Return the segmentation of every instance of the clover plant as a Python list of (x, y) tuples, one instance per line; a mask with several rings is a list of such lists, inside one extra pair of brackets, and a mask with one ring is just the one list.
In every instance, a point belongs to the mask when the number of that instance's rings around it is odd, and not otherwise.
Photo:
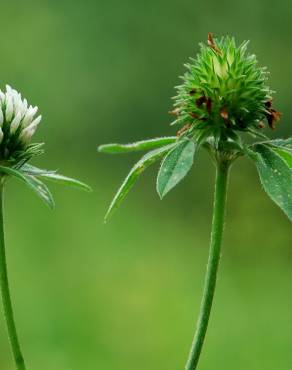
[(28, 163), (30, 159), (43, 153), (43, 143), (31, 143), (31, 139), (41, 121), (41, 116), (34, 117), (39, 109), (28, 105), (27, 100), (22, 98), (21, 94), (7, 85), (5, 93), (0, 90), (0, 284), (2, 300), (8, 333), (17, 370), (26, 370), (26, 367), (17, 334), (9, 288), (4, 235), (3, 208), (3, 195), (4, 187), (10, 178), (16, 178), (25, 184), (39, 196), (50, 208), (54, 208), (54, 200), (47, 186), (42, 180), (51, 180), (64, 185), (70, 185), (83, 190), (89, 191), (91, 189), (87, 185), (77, 180), (63, 176), (54, 171), (50, 171), (33, 166)]
[(176, 136), (165, 137), (141, 141), (131, 144), (109, 144), (100, 146), (99, 151), (105, 153), (122, 153), (150, 149), (131, 170), (116, 194), (105, 217), (106, 221), (118, 207), (138, 178), (146, 168), (160, 160), (161, 162), (156, 185), (158, 193), (161, 199), (188, 174), (199, 150), (206, 149), (215, 165), (216, 173), (213, 218), (209, 256), (200, 311), (196, 331), (185, 370), (196, 370), (206, 334), (215, 290), (223, 234), (229, 171), (237, 158), (246, 157), (254, 163), (258, 171), (261, 183), (268, 196), (281, 208), (288, 218), (292, 221), (292, 138), (284, 139), (269, 139), (265, 130), (274, 130), (280, 118), (280, 114), (273, 106), (273, 92), (267, 84), (269, 75), (265, 67), (259, 66), (255, 55), (248, 53), (248, 42), (237, 45), (234, 39), (228, 36), (215, 40), (209, 32), (207, 43), (200, 45), (200, 52), (185, 65), (187, 70), (182, 79), (182, 83), (177, 87), (173, 110), (170, 112), (174, 117), (172, 124), (179, 128)]

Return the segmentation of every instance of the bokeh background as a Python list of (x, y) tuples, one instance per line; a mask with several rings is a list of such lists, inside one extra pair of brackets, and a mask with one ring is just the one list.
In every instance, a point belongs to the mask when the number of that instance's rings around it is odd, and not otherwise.
[[(277, 91), (275, 105), (284, 115), (275, 135), (282, 136), (292, 135), (291, 89), (292, 81), (292, 49), (291, 38), (292, 4), (287, 0), (276, 3), (270, 0), (221, 1), (157, 0), (91, 0), (77, 1), (62, 0), (32, 1), (1, 2), (1, 38), (0, 65), (1, 89), (8, 83), (23, 93), (31, 103), (39, 106), (44, 119), (35, 139), (46, 142), (46, 154), (33, 163), (85, 180), (94, 188), (94, 193), (88, 194), (51, 185), (58, 207), (52, 213), (27, 189), (16, 181), (11, 181), (6, 192), (6, 233), (11, 286), (19, 334), (29, 370), (70, 370), (115, 369), (164, 370), (183, 369), (190, 345), (198, 312), (207, 256), (211, 217), (214, 170), (207, 155), (201, 152), (190, 175), (161, 202), (155, 192), (155, 176), (157, 168), (149, 169), (109, 224), (103, 225), (103, 216), (114, 193), (129, 169), (140, 155), (106, 156), (95, 153), (98, 144), (117, 141), (126, 142), (144, 138), (175, 134), (175, 130), (168, 125), (171, 119), (168, 115), (175, 86), (184, 70), (183, 63), (198, 51), (198, 43), (206, 38), (207, 32), (234, 35), (238, 41), (251, 39), (250, 50), (258, 55), (259, 62), (270, 67), (272, 88)], [(292, 225), (262, 191), (255, 169), (247, 160), (239, 160), (232, 170), (223, 256), (214, 309), (200, 365), (200, 370), (286, 370), (292, 368)], [(3, 319), (0, 315), (0, 370), (14, 370)]]

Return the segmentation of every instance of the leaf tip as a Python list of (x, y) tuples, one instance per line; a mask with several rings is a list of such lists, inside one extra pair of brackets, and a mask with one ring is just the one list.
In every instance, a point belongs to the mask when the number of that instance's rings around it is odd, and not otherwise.
[(97, 152), (102, 153), (111, 153), (111, 149), (113, 146), (113, 144), (101, 144), (103, 145), (99, 145), (97, 148)]
[(97, 148), (97, 152), (102, 153), (103, 151), (103, 149), (104, 145), (99, 145)]
[(107, 211), (104, 217), (103, 222), (105, 224), (107, 224), (112, 214), (112, 208), (110, 207)]
[(50, 211), (54, 211), (56, 207), (54, 200), (53, 199), (49, 202), (45, 201), (45, 203), (50, 210)]
[(160, 200), (164, 200), (163, 199), (165, 195), (165, 193), (160, 191), (161, 190), (157, 188), (157, 192)]
[(83, 190), (89, 193), (92, 193), (93, 192), (93, 188), (90, 186), (84, 183), (83, 184)]

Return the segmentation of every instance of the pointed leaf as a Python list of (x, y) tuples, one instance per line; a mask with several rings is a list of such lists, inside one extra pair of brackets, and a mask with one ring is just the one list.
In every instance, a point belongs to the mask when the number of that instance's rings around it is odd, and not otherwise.
[(41, 169), (26, 163), (24, 164), (23, 164), (19, 170), (24, 173), (30, 175), (37, 176), (41, 176), (47, 174), (52, 174), (56, 173), (56, 170), (53, 170)]
[(27, 186), (28, 185), (32, 190), (34, 190), (37, 195), (48, 205), (50, 209), (54, 209), (55, 207), (55, 203), (52, 195), (46, 184), (45, 184), (34, 176), (26, 175), (25, 174)]
[(17, 178), (21, 181), (23, 182), (35, 192), (49, 207), (49, 208), (53, 209), (55, 205), (54, 202), (53, 198), (47, 186), (39, 180), (33, 176), (24, 174), (18, 170), (12, 168), (1, 166), (0, 167), (0, 172), (13, 176)]
[(268, 146), (261, 144), (255, 145), (255, 151), (258, 155), (252, 158), (255, 160), (262, 184), (265, 190), (270, 197), (284, 212), (291, 221), (292, 219), (292, 173), (291, 169), (285, 160), (274, 150)]
[(177, 139), (177, 137), (173, 136), (175, 137), (165, 137), (150, 139), (148, 140), (144, 140), (129, 144), (116, 144), (118, 143), (108, 144), (102, 145), (98, 147), (98, 151), (104, 153), (116, 154), (117, 153), (125, 153), (138, 151), (147, 150), (164, 146), (168, 144), (174, 143)]
[(194, 142), (189, 140), (184, 140), (181, 142), (167, 154), (162, 163), (158, 174), (157, 183), (157, 190), (160, 197), (162, 198), (174, 187), (184, 178), (189, 171), (193, 164), (193, 160), (196, 146)]
[(150, 165), (154, 163), (164, 155), (170, 150), (172, 149), (175, 144), (169, 144), (169, 145), (162, 147), (149, 152), (142, 157), (133, 167), (124, 181), (118, 190), (106, 214), (105, 219), (105, 223), (113, 213), (119, 206), (129, 191), (133, 186), (139, 177)]
[(89, 191), (93, 191), (92, 190), (89, 186), (82, 182), (78, 180), (61, 175), (56, 173), (56, 171), (51, 171), (43, 169), (40, 169), (31, 165), (26, 164), (22, 166), (21, 171), (27, 174), (44, 178), (45, 179), (51, 181), (53, 181), (60, 184), (70, 186), (77, 188), (81, 190)]
[(47, 180), (55, 182), (62, 185), (71, 186), (76, 188), (80, 190), (85, 190), (83, 191), (91, 192), (92, 190), (92, 188), (86, 184), (78, 180), (55, 173), (47, 173), (39, 176)]

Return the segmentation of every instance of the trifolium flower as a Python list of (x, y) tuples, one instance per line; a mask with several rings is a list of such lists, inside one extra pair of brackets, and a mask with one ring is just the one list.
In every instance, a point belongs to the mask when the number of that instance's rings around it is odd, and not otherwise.
[(224, 134), (228, 137), (231, 131), (245, 131), (263, 128), (265, 120), (273, 129), (281, 114), (272, 108), (272, 92), (267, 85), (268, 73), (265, 67), (259, 67), (255, 55), (248, 54), (247, 49), (248, 41), (238, 46), (236, 45), (234, 39), (229, 37), (223, 37), (219, 40), (213, 40), (212, 34), (208, 34), (208, 44), (201, 44), (201, 50), (195, 60), (191, 58), (191, 62), (185, 65), (188, 70), (182, 78), (184, 83), (176, 88), (178, 93), (175, 98), (174, 109), (171, 113), (176, 117), (174, 123), (183, 124), (183, 132), (192, 129), (201, 129), (208, 128), (217, 136)]
[[(263, 188), (269, 196), (284, 212), (292, 222), (292, 138), (272, 140), (260, 131), (264, 126), (264, 120), (273, 129), (281, 114), (272, 107), (272, 92), (267, 85), (268, 72), (257, 64), (256, 57), (247, 53), (247, 43), (236, 46), (234, 39), (227, 36), (215, 41), (209, 33), (207, 45), (201, 45), (201, 50), (196, 59), (191, 59), (191, 63), (186, 65), (189, 71), (183, 76), (183, 84), (177, 87), (178, 94), (175, 98), (175, 106), (172, 112), (176, 118), (175, 122), (182, 125), (176, 136), (161, 137), (125, 144), (114, 143), (99, 146), (99, 152), (114, 154), (149, 150), (132, 168), (115, 195), (105, 216), (106, 221), (120, 205), (143, 172), (154, 163), (161, 161), (156, 183), (157, 192), (161, 199), (184, 179), (197, 161), (197, 155), (200, 149), (206, 149), (211, 156), (216, 168), (216, 179), (210, 248), (202, 300), (196, 331), (185, 370), (196, 370), (206, 336), (216, 285), (221, 252), (221, 247), (224, 228), (229, 174), (231, 167), (237, 158), (246, 157), (256, 165)], [(252, 136), (248, 142), (244, 140), (246, 135), (239, 135), (242, 131)], [(197, 166), (194, 175), (199, 179), (201, 175)]]
[(39, 107), (34, 107), (28, 104), (27, 100), (22, 98), (22, 95), (8, 85), (7, 84), (5, 93), (0, 90), (0, 161), (13, 160), (17, 161), (18, 158), (23, 155), (28, 148), (32, 137), (36, 130), (41, 120), (41, 115), (36, 116)]
[(7, 263), (5, 257), (5, 244), (3, 222), (3, 190), (8, 179), (14, 178), (29, 187), (49, 208), (53, 209), (55, 205), (53, 197), (48, 187), (43, 181), (50, 180), (63, 185), (72, 186), (87, 191), (92, 191), (89, 186), (79, 181), (69, 177), (64, 176), (54, 171), (38, 168), (28, 163), (29, 160), (35, 156), (43, 153), (42, 147), (43, 143), (30, 143), (31, 139), (35, 132), (41, 120), (41, 116), (36, 116), (38, 108), (28, 105), (27, 99), (22, 99), (21, 94), (7, 85), (5, 93), (0, 90), (0, 221), (1, 225), (0, 230), (0, 295), (5, 298), (2, 300), (4, 312), (4, 317), (15, 363), (17, 369), (25, 370), (26, 366), (19, 341), (12, 309), (12, 302), (8, 282)]

